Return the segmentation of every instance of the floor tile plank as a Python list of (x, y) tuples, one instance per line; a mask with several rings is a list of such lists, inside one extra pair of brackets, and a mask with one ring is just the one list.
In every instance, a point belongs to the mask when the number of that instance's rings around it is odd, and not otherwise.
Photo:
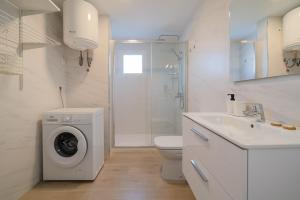
[(135, 148), (131, 149), (121, 148), (119, 149), (113, 149), (110, 159), (105, 162), (105, 165), (95, 181), (83, 182), (77, 182), (73, 181), (69, 182), (42, 182), (29, 192), (22, 197), (21, 200), (103, 200), (196, 200), (187, 184), (183, 184), (167, 183), (160, 178), (160, 165), (162, 160), (157, 150), (152, 148)]

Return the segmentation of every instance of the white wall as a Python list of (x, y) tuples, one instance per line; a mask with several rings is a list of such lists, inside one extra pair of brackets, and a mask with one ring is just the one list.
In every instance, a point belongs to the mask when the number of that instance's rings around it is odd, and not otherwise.
[(203, 0), (199, 7), (198, 11), (189, 25), (182, 39), (189, 40), (191, 51), (189, 57), (189, 68), (188, 95), (189, 111), (226, 111), (225, 100), (227, 93), (233, 91), (237, 94), (239, 99), (253, 101), (262, 103), (265, 107), (266, 114), (268, 119), (275, 119), (297, 124), (300, 127), (300, 108), (299, 104), (300, 96), (299, 90), (300, 82), (299, 76), (290, 76), (261, 80), (244, 82), (233, 84), (229, 79), (229, 4), (229, 0)]
[(109, 18), (105, 16), (100, 16), (99, 21), (99, 47), (94, 50), (92, 66), (90, 72), (86, 72), (87, 66), (85, 61), (85, 66), (79, 66), (78, 61), (79, 51), (72, 50), (67, 47), (65, 49), (66, 70), (66, 95), (68, 107), (103, 107), (105, 111), (105, 142), (106, 156), (109, 152), (110, 145), (109, 124), (109, 64), (109, 53), (110, 29), (110, 25)]
[(228, 91), (230, 85), (228, 64), (229, 60), (229, 50), (228, 31), (229, 33), (227, 6), (228, 8), (228, 2), (223, 0), (203, 0), (200, 5), (199, 9), (189, 25), (182, 40), (189, 40), (189, 56), (188, 87), (188, 111), (225, 111), (225, 97)]
[(240, 44), (240, 50), (239, 48), (240, 54), (240, 60), (239, 64), (240, 68), (239, 71), (240, 75), (240, 79), (237, 80), (248, 80), (253, 79), (255, 78), (256, 70), (256, 65), (255, 60), (256, 62), (255, 51), (255, 43), (247, 43), (245, 44)]
[[(0, 134), (0, 200), (12, 200), (17, 199), (25, 192), (35, 185), (41, 178), (41, 168), (42, 164), (41, 155), (41, 122), (42, 114), (49, 110), (62, 107), (58, 87), (65, 85), (64, 79), (65, 73), (63, 65), (63, 47), (49, 47), (45, 48), (28, 50), (24, 51), (24, 90), (19, 90), (18, 76), (0, 75)], [(27, 19), (38, 24), (37, 30), (50, 32), (60, 34), (60, 31), (56, 29), (61, 26), (61, 20), (55, 13), (50, 15), (39, 15), (31, 16)]]
[(287, 74), (285, 65), (282, 51), (283, 47), (283, 37), (282, 28), (283, 24), (282, 17), (269, 17), (268, 20), (268, 36), (267, 34), (268, 40), (268, 51), (269, 67), (270, 65), (268, 75), (271, 76), (276, 76), (279, 74)]

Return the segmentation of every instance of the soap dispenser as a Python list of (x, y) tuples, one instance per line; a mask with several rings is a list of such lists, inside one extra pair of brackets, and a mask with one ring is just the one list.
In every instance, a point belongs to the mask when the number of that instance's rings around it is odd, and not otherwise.
[(227, 95), (231, 97), (229, 98), (231, 99), (227, 100), (227, 113), (231, 115), (233, 114), (233, 110), (235, 101), (235, 94), (229, 94)]

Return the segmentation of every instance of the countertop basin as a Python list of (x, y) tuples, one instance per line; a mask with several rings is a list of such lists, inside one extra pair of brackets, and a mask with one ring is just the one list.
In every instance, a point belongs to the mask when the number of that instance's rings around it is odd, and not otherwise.
[(278, 148), (300, 148), (300, 130), (298, 129), (294, 131), (286, 130), (280, 127), (275, 127), (270, 125), (270, 122), (261, 123), (252, 118), (242, 117), (237, 117), (233, 116), (223, 113), (184, 113), (183, 115), (197, 123), (229, 141), (234, 144), (240, 147), (245, 149)]

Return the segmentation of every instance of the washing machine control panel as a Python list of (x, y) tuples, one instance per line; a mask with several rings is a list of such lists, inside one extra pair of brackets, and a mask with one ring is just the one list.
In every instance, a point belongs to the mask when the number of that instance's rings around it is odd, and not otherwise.
[(65, 115), (67, 116), (63, 116), (62, 121), (65, 122), (72, 122), (72, 116), (70, 115)]
[(65, 115), (57, 116), (51, 115), (46, 117), (46, 122), (59, 123), (71, 123), (73, 122), (72, 117), (72, 115)]
[(84, 114), (82, 115), (62, 114), (47, 114), (49, 115), (45, 115), (43, 119), (43, 123), (50, 124), (89, 124), (93, 121), (92, 120), (91, 116), (85, 115)]

